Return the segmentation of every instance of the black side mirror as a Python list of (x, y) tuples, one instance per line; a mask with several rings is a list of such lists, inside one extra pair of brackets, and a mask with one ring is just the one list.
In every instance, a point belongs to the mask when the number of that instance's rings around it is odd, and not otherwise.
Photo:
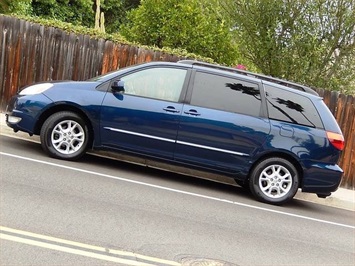
[(113, 81), (111, 88), (112, 88), (113, 92), (117, 92), (122, 93), (125, 91), (124, 86), (124, 81), (120, 80), (116, 80), (118, 81)]

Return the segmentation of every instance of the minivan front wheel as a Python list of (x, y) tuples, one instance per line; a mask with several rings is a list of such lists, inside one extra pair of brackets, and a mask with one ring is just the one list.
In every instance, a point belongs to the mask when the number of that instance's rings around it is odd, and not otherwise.
[(279, 205), (285, 203), (293, 198), (296, 193), (298, 189), (299, 181), (299, 176), (297, 171), (295, 167), (292, 163), (285, 159), (276, 157), (271, 157), (273, 158), (268, 158), (260, 162), (256, 165), (252, 171), (250, 178), (250, 189), (254, 196), (259, 200), (263, 202)]
[(42, 148), (52, 157), (61, 159), (72, 160), (78, 159), (86, 152), (89, 141), (89, 130), (84, 120), (80, 116), (75, 113), (67, 111), (55, 113), (44, 122), (41, 130), (40, 136)]

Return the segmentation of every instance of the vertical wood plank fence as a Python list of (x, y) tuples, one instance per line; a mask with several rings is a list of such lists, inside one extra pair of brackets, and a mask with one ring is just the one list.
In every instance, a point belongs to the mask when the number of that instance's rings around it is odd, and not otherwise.
[[(101, 39), (93, 39), (85, 35), (78, 35), (71, 33), (67, 33), (59, 29), (48, 27), (11, 17), (0, 15), (0, 110), (4, 111), (9, 100), (22, 87), (39, 81), (62, 80), (82, 80), (130, 65), (150, 61), (169, 61), (174, 62), (180, 60), (178, 56), (128, 45), (115, 43)], [(334, 92), (323, 90), (317, 90), (336, 118), (343, 132), (346, 142), (346, 147), (341, 157), (340, 164), (344, 171), (344, 175), (341, 186), (347, 188), (355, 189), (355, 101), (353, 96), (348, 96)]]
[(78, 35), (71, 33), (67, 33), (59, 29), (48, 27), (11, 17), (0, 15), (0, 108), (3, 110), (11, 96), (15, 94), (20, 87), (40, 81), (55, 80), (84, 80), (117, 69), (134, 64), (150, 61), (178, 61), (179, 57), (158, 51), (151, 51), (143, 48), (122, 44), (116, 44), (112, 42), (101, 39), (92, 39), (86, 35)]
[(329, 108), (335, 117), (344, 135), (345, 141), (345, 148), (343, 152), (339, 163), (344, 171), (344, 175), (342, 181), (341, 186), (347, 188), (355, 189), (355, 97), (350, 95), (339, 94), (338, 92), (323, 90), (324, 89), (317, 89), (317, 91)]

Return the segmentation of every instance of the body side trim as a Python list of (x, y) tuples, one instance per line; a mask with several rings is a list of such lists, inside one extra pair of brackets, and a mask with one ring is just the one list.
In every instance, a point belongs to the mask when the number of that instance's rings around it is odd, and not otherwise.
[(192, 143), (181, 141), (177, 141), (172, 139), (164, 138), (159, 137), (145, 134), (135, 132), (124, 130), (108, 127), (104, 127), (104, 129), (113, 131), (142, 137), (154, 139), (168, 142), (173, 143), (200, 148), (205, 149), (222, 152), (236, 155), (241, 156), (250, 156), (247, 154), (218, 148), (202, 145)]

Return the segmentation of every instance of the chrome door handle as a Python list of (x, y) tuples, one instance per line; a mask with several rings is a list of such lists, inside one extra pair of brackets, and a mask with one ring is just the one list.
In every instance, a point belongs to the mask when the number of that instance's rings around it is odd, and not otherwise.
[(165, 108), (163, 108), (164, 111), (174, 113), (178, 113), (181, 111), (174, 109), (176, 108), (172, 106), (168, 106)]
[(196, 116), (200, 116), (201, 114), (196, 111), (197, 110), (191, 109), (189, 111), (185, 111), (184, 113), (190, 115)]

